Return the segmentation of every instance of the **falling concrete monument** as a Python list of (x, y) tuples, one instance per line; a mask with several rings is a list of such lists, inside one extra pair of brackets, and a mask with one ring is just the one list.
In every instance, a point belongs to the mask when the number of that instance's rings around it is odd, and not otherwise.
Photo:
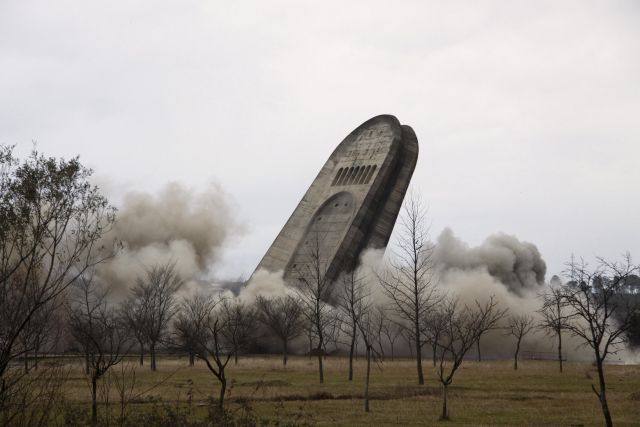
[(261, 261), (255, 271), (262, 269), (272, 272), (282, 271), (286, 283), (294, 284), (300, 273), (313, 263), (319, 265), (326, 280), (334, 281), (343, 272), (351, 270), (356, 267), (360, 255), (365, 248), (383, 248), (387, 245), (417, 161), (418, 153), (418, 141), (411, 127), (401, 124), (395, 116), (381, 115), (370, 119), (359, 126), (348, 135), (332, 153)]

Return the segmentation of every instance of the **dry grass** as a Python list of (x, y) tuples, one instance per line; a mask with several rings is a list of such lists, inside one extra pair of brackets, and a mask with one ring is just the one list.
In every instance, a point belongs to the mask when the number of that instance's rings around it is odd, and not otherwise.
[[(318, 384), (316, 360), (294, 356), (285, 370), (277, 357), (242, 357), (237, 367), (230, 363), (228, 373), (231, 383), (228, 398), (229, 408), (249, 407), (257, 418), (317, 425), (602, 425), (602, 419), (597, 397), (591, 392), (591, 382), (597, 377), (591, 364), (567, 363), (563, 374), (558, 373), (555, 362), (523, 361), (518, 371), (514, 371), (510, 361), (464, 362), (450, 390), (451, 422), (438, 421), (441, 405), (440, 387), (435, 378), (435, 371), (426, 363), (426, 385), (416, 385), (415, 362), (410, 360), (388, 361), (372, 372), (371, 397), (372, 413), (364, 414), (362, 399), (364, 371), (364, 360), (357, 360), (354, 382), (347, 381), (347, 359), (329, 357), (325, 364), (325, 385)], [(185, 404), (190, 401), (194, 416), (204, 413), (208, 396), (218, 396), (218, 383), (202, 363), (189, 368), (185, 359), (164, 359), (159, 361), (159, 372), (152, 373), (147, 366), (135, 369), (135, 394), (148, 390), (137, 397), (130, 407), (131, 411), (144, 410), (144, 406), (156, 401)], [(639, 394), (640, 386), (640, 365), (608, 365), (607, 372), (609, 401), (616, 425), (638, 425), (640, 418)], [(88, 386), (79, 363), (73, 367), (65, 388), (67, 398), (78, 403), (89, 402)], [(112, 387), (110, 402), (118, 402)]]

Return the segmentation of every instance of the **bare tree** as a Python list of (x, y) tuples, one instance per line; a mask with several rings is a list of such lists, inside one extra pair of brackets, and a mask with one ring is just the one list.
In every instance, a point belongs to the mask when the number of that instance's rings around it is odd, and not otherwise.
[[(385, 336), (389, 344), (391, 360), (393, 361), (395, 357), (395, 344), (397, 340), (402, 334), (403, 326), (395, 322), (385, 315), (385, 321), (381, 323), (381, 336)], [(384, 310), (384, 307), (380, 307), (380, 308)]]
[(13, 156), (13, 147), (0, 146), (0, 314), (0, 410), (2, 410), (3, 396), (15, 383), (16, 376), (12, 375), (10, 381), (6, 376), (13, 361), (23, 355), (25, 348), (18, 345), (19, 336), (31, 321), (90, 267), (103, 261), (112, 254), (108, 245), (99, 245), (100, 240), (113, 225), (114, 211), (107, 201), (89, 181), (92, 171), (82, 166), (77, 158), (66, 161), (45, 157), (34, 150), (23, 163)]
[(413, 335), (407, 328), (403, 326), (401, 332), (401, 336), (403, 340), (407, 345), (407, 347), (409, 350), (409, 355), (412, 359), (413, 357), (413, 343), (414, 345)]
[(314, 353), (314, 327), (312, 321), (308, 316), (308, 314), (304, 309), (303, 314), (305, 320), (303, 323), (304, 331), (308, 344), (308, 358), (311, 359)]
[(358, 327), (357, 326), (357, 320), (361, 313), (357, 309), (357, 298), (356, 291), (360, 288), (361, 284), (362, 278), (358, 277), (356, 270), (352, 271), (341, 276), (340, 284), (342, 285), (339, 290), (338, 301), (339, 299), (339, 306), (345, 317), (345, 321), (341, 322), (345, 333), (349, 340), (349, 354), (348, 377), (349, 382), (353, 380), (353, 362), (355, 354)]
[(246, 350), (252, 341), (256, 325), (257, 315), (255, 308), (242, 302), (236, 300), (224, 299), (220, 305), (221, 314), (224, 318), (223, 323), (226, 327), (221, 330), (227, 342), (232, 346), (234, 358), (234, 363), (238, 364), (238, 356), (239, 352)]
[(118, 313), (107, 303), (107, 290), (101, 287), (95, 280), (93, 271), (89, 271), (77, 280), (68, 302), (70, 334), (85, 348), (85, 352), (88, 357), (88, 371), (91, 387), (92, 414), (91, 419), (92, 425), (97, 425), (97, 383), (109, 370), (113, 366), (120, 363), (126, 351), (125, 345), (128, 339)]
[(207, 367), (220, 382), (220, 388), (218, 408), (222, 412), (227, 385), (225, 369), (234, 352), (234, 346), (225, 339), (225, 332), (227, 316), (223, 315), (219, 307), (221, 300), (205, 294), (197, 294), (182, 301), (180, 313), (175, 323), (180, 324), (189, 331), (185, 333), (194, 344), (194, 353), (196, 357), (204, 361)]
[(482, 361), (481, 348), (481, 340), (482, 336), (492, 330), (497, 329), (498, 326), (496, 321), (496, 323), (488, 324), (484, 325), (484, 328), (478, 331), (478, 338), (476, 341), (477, 359), (478, 363)]
[(324, 330), (323, 334), (324, 338), (323, 351), (323, 357), (326, 359), (328, 355), (338, 350), (338, 348), (341, 344), (342, 335), (343, 329), (344, 315), (339, 308), (331, 306), (328, 311), (327, 316), (328, 321), (324, 325)]
[(412, 192), (403, 207), (403, 214), (400, 221), (400, 232), (396, 244), (395, 256), (386, 272), (377, 276), (385, 295), (390, 299), (391, 305), (397, 316), (407, 322), (407, 332), (411, 334), (411, 338), (416, 352), (418, 383), (424, 385), (424, 377), (422, 365), (422, 348), (425, 342), (423, 320), (441, 299), (435, 287), (432, 257), (433, 247), (429, 241), (429, 230), (425, 223), (425, 210), (418, 195)]
[(424, 328), (426, 336), (426, 341), (431, 345), (433, 366), (435, 367), (437, 363), (437, 350), (439, 341), (446, 326), (446, 316), (436, 307), (425, 319), (425, 323)]
[(497, 324), (506, 314), (506, 310), (499, 309), (493, 295), (486, 303), (482, 304), (476, 301), (474, 307), (460, 306), (459, 299), (449, 299), (442, 305), (441, 312), (445, 320), (443, 329), (438, 344), (438, 358), (437, 375), (443, 389), (443, 404), (441, 419), (449, 420), (448, 388), (452, 381), (457, 370), (461, 365), (465, 355), (477, 340), (481, 331), (487, 330), (489, 326)]
[(542, 319), (539, 325), (546, 333), (557, 337), (558, 343), (558, 355), (559, 371), (563, 373), (562, 338), (563, 330), (567, 330), (567, 324), (568, 320), (565, 311), (565, 303), (563, 299), (563, 291), (561, 287), (555, 286), (550, 286), (542, 296), (542, 307), (538, 312), (542, 315)]
[(325, 341), (325, 332), (328, 325), (334, 320), (331, 315), (332, 307), (329, 303), (331, 296), (331, 284), (326, 275), (327, 263), (326, 256), (323, 252), (321, 236), (317, 233), (314, 237), (309, 239), (306, 248), (306, 262), (302, 263), (296, 267), (295, 273), (299, 286), (299, 297), (304, 309), (304, 314), (309, 323), (309, 331), (310, 343), (312, 338), (316, 338), (315, 352), (318, 359), (319, 382), (324, 384), (323, 356)]
[(196, 294), (186, 298), (180, 303), (178, 312), (175, 318), (174, 327), (177, 345), (181, 349), (187, 351), (189, 355), (189, 365), (193, 367), (195, 357), (201, 343), (202, 337), (206, 335), (206, 330), (208, 319), (214, 304), (211, 298), (202, 294)]
[(384, 350), (383, 339), (383, 331), (386, 324), (390, 323), (390, 318), (389, 318), (387, 309), (383, 305), (377, 304), (373, 308), (373, 312), (369, 321), (372, 322), (373, 333), (372, 337), (373, 341), (377, 346), (377, 353), (380, 360), (383, 360), (385, 356)]
[(286, 295), (269, 299), (259, 295), (256, 301), (259, 314), (259, 319), (282, 343), (283, 366), (286, 366), (288, 357), (288, 344), (302, 333), (303, 329), (302, 318), (302, 309), (298, 300), (294, 297), (290, 295)]
[[(200, 313), (193, 319), (202, 322), (203, 328), (193, 328), (198, 331), (198, 345), (195, 353), (198, 358), (204, 361), (207, 367), (220, 383), (220, 387), (218, 405), (218, 410), (222, 413), (224, 409), (224, 403), (227, 387), (226, 368), (234, 352), (234, 344), (226, 339), (229, 335), (227, 330), (230, 326), (228, 323), (229, 317), (225, 315), (221, 307), (220, 300), (210, 296), (205, 297), (197, 297), (202, 299), (198, 304), (202, 307), (189, 310), (194, 313)], [(195, 304), (197, 299), (186, 300), (186, 304)]]
[(371, 292), (364, 277), (359, 276), (356, 272), (353, 272), (342, 290), (341, 300), (342, 308), (347, 313), (350, 320), (355, 322), (359, 336), (362, 340), (365, 346), (366, 362), (366, 370), (364, 396), (364, 411), (369, 413), (370, 409), (369, 389), (371, 372), (371, 362), (379, 360), (379, 354), (375, 347), (376, 340), (379, 334), (380, 317), (371, 297)]
[(476, 342), (476, 347), (477, 361), (480, 362), (482, 361), (481, 346), (481, 339), (483, 334), (489, 331), (481, 331)]
[(628, 339), (627, 332), (632, 324), (633, 316), (640, 308), (637, 300), (628, 297), (624, 292), (628, 279), (640, 271), (640, 266), (634, 265), (630, 255), (626, 254), (620, 262), (613, 262), (598, 257), (596, 268), (590, 268), (584, 261), (572, 259), (567, 265), (567, 275), (569, 282), (563, 286), (562, 298), (567, 308), (567, 330), (582, 340), (584, 345), (592, 349), (598, 373), (598, 389), (592, 383), (592, 389), (600, 401), (602, 411), (607, 426), (613, 426), (612, 418), (607, 401), (604, 363), (607, 356), (616, 353)]
[(146, 323), (149, 318), (147, 311), (149, 307), (148, 302), (142, 299), (148, 295), (141, 292), (136, 292), (131, 295), (123, 302), (120, 310), (123, 322), (127, 327), (131, 334), (135, 339), (138, 345), (139, 351), (139, 365), (144, 366), (144, 353), (146, 338), (147, 327)]
[(511, 316), (509, 319), (506, 333), (516, 338), (516, 346), (514, 354), (514, 369), (518, 370), (518, 357), (522, 340), (527, 335), (535, 328), (534, 320), (532, 316), (525, 314)]
[(364, 389), (364, 408), (365, 412), (370, 412), (370, 402), (369, 391), (370, 387), (371, 365), (371, 361), (379, 361), (380, 355), (374, 346), (376, 334), (376, 323), (378, 323), (375, 312), (372, 308), (371, 302), (366, 300), (366, 296), (362, 299), (360, 311), (361, 313), (357, 321), (357, 325), (363, 342), (365, 346), (366, 362), (365, 391)]
[(133, 294), (145, 308), (145, 317), (143, 322), (146, 340), (149, 344), (149, 350), (151, 358), (151, 371), (157, 371), (156, 358), (157, 345), (167, 336), (169, 324), (177, 309), (177, 302), (176, 293), (184, 283), (175, 270), (175, 262), (170, 262), (153, 266), (147, 270), (144, 277), (139, 277), (133, 289)]

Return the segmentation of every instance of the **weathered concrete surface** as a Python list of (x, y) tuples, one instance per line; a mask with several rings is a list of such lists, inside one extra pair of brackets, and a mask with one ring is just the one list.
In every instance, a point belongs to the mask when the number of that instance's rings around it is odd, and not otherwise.
[(395, 116), (380, 115), (365, 122), (349, 134), (332, 153), (256, 269), (264, 269), (272, 272), (283, 271), (285, 280), (295, 283), (298, 273), (319, 259), (322, 273), (326, 280), (334, 281), (343, 272), (354, 268), (362, 251), (366, 248), (383, 248), (387, 245), (417, 161), (418, 153), (418, 142), (415, 134), (409, 126), (401, 125)]

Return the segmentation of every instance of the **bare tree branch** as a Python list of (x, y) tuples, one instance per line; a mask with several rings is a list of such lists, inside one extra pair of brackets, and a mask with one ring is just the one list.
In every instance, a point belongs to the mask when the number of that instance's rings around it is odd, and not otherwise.
[(516, 347), (514, 355), (514, 370), (518, 370), (518, 357), (522, 340), (528, 334), (535, 328), (534, 320), (532, 316), (525, 314), (510, 316), (507, 328), (507, 334), (516, 338)]
[(425, 210), (419, 197), (416, 193), (411, 192), (403, 207), (403, 214), (400, 221), (400, 231), (396, 244), (395, 256), (389, 267), (383, 273), (378, 275), (378, 280), (384, 293), (391, 302), (390, 305), (396, 315), (406, 323), (406, 333), (410, 335), (416, 352), (418, 383), (424, 385), (424, 376), (422, 366), (422, 348), (426, 341), (424, 326), (424, 321), (430, 313), (442, 298), (435, 285), (434, 271), (432, 256), (433, 248), (429, 240), (429, 230), (425, 223)]
[(302, 316), (303, 316), (302, 308), (297, 298), (290, 295), (268, 299), (262, 296), (258, 296), (256, 303), (259, 314), (258, 319), (271, 330), (274, 335), (282, 341), (283, 366), (286, 366), (288, 357), (288, 344), (303, 332)]
[(592, 349), (598, 373), (599, 384), (597, 389), (593, 384), (592, 389), (599, 399), (606, 425), (610, 427), (613, 423), (607, 400), (604, 362), (608, 355), (616, 353), (628, 339), (627, 332), (632, 324), (634, 314), (640, 310), (640, 306), (636, 299), (629, 298), (625, 293), (628, 280), (640, 271), (640, 266), (633, 264), (630, 254), (626, 253), (620, 262), (598, 258), (595, 268), (590, 268), (584, 260), (571, 260), (567, 265), (566, 274), (569, 280), (562, 288), (562, 300), (567, 308), (566, 329), (572, 334), (582, 340), (583, 344)]

